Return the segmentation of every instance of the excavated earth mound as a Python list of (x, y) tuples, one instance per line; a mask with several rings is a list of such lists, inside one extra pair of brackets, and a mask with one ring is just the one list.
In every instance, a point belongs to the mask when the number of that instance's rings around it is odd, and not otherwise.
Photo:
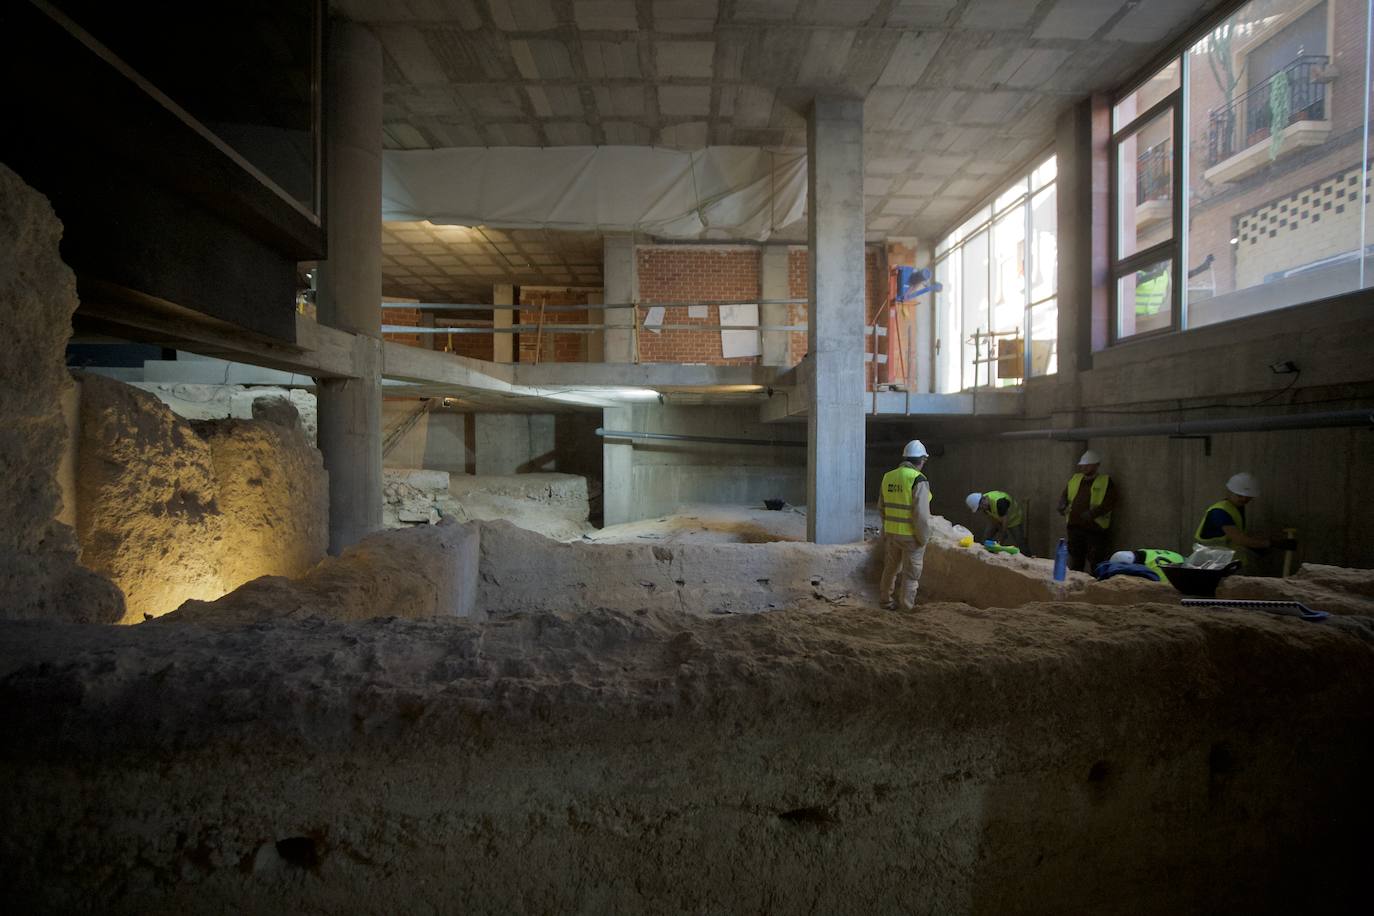
[(27, 623), (0, 623), (0, 701), (10, 718), (0, 737), (0, 874), (11, 911), (142, 913), (299, 912), (574, 913), (1347, 913), (1366, 901), (1374, 768), (1374, 625), (1365, 617), (1323, 622), (1145, 606), (1034, 605), (998, 612), (934, 603), (912, 617), (858, 609), (703, 618), (653, 613), (522, 614), (480, 625), (454, 620), (286, 621), (231, 628), (151, 624), (125, 629)]

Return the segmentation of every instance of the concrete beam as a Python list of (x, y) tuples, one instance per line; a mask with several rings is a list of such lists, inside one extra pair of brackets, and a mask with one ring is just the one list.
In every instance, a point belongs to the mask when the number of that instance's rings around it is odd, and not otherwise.
[(808, 412), (808, 540), (818, 543), (847, 543), (863, 540), (865, 495), (864, 340), (865, 310), (863, 176), (863, 103), (857, 100), (820, 97), (814, 101), (808, 119), (808, 229), (811, 277), (808, 334), (810, 373), (805, 389)]

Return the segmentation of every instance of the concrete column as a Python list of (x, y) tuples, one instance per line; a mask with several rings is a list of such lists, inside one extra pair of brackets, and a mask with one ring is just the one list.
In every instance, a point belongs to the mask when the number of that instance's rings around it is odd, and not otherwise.
[(809, 350), (806, 395), (808, 411), (808, 540), (817, 543), (849, 543), (863, 540), (865, 492), (864, 330), (865, 316), (862, 101), (819, 97), (814, 101), (808, 120), (808, 222), (810, 259)]
[[(514, 334), (502, 332), (493, 334), (493, 361), (497, 363), (514, 363)], [(493, 285), (493, 305), (514, 305), (514, 286), (508, 283), (498, 283)], [(493, 323), (495, 328), (509, 328), (513, 326), (514, 311), (510, 309), (499, 309), (493, 312)]]
[(381, 173), (382, 53), (375, 35), (359, 25), (334, 19), (329, 23), (324, 83), (328, 259), (321, 262), (318, 280), (318, 315), (321, 323), (356, 333), (353, 356), (356, 377), (318, 381), (318, 442), (330, 480), (330, 552), (336, 554), (382, 525), (381, 318)]
[[(603, 527), (634, 521), (632, 492), (633, 447), (630, 441), (603, 438)], [(603, 428), (607, 430), (632, 431), (633, 407), (603, 408)]]
[[(594, 331), (586, 335), (586, 363), (601, 363), (605, 361), (604, 350), (605, 336), (603, 331)], [(599, 309), (588, 309), (587, 323), (591, 325), (599, 325), (604, 323), (603, 311)], [(604, 301), (603, 292), (587, 293), (587, 305), (601, 305)]]
[[(637, 300), (637, 269), (633, 236), (607, 234), (604, 238), (603, 274), (604, 278), (604, 301), (610, 303), (628, 303)], [(604, 361), (608, 363), (634, 363), (633, 312), (628, 309), (609, 309), (605, 314), (607, 329), (604, 333)]]
[[(790, 287), (788, 277), (789, 249), (784, 245), (769, 245), (762, 248), (761, 263), (761, 296), (764, 300), (790, 298)], [(775, 331), (763, 331), (762, 336), (762, 365), (784, 367), (789, 366), (789, 332)], [(760, 324), (777, 326), (789, 324), (790, 305), (760, 305)]]

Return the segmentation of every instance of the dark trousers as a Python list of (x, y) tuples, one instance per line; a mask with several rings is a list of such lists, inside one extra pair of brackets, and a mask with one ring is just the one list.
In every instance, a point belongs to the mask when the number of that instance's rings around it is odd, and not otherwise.
[(1067, 527), (1066, 532), (1067, 547), (1069, 554), (1069, 569), (1091, 573), (1096, 565), (1107, 560), (1110, 554), (1110, 536), (1108, 531), (1094, 526), (1092, 530), (1076, 527)]

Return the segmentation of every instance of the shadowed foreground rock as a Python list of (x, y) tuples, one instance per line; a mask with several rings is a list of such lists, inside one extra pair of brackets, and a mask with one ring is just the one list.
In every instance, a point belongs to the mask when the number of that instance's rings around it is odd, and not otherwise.
[(694, 618), (584, 611), (573, 620), (542, 612), (477, 625), (456, 620), (286, 621), (233, 628), (143, 624), (126, 630), (29, 623), (0, 624), (0, 700), (11, 722), (0, 734), (0, 873), (12, 911), (584, 913), (1217, 913), (1344, 912), (1365, 898), (1374, 787), (1374, 628), (1367, 617), (1334, 618), (1321, 626), (1252, 613), (1042, 604), (995, 612), (935, 603), (911, 618), (863, 610)]

